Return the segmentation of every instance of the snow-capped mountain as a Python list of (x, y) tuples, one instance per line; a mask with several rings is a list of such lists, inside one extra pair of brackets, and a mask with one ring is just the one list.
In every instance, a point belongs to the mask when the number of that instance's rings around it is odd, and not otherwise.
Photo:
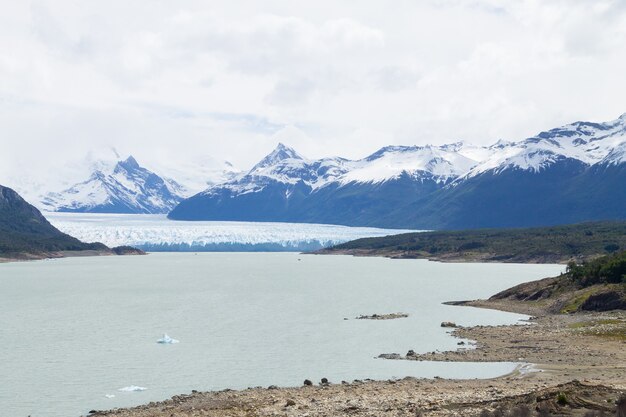
[(182, 187), (173, 180), (163, 178), (145, 168), (141, 167), (133, 157), (129, 156), (126, 160), (116, 162), (113, 166), (102, 164), (92, 173), (88, 179), (60, 192), (47, 194), (42, 201), (42, 206), (51, 211), (74, 212), (121, 213), (165, 213), (170, 211), (182, 198), (180, 194)]
[(460, 154), (458, 149), (451, 149), (450, 145), (438, 146), (389, 146), (381, 149), (363, 160), (351, 162), (349, 171), (342, 175), (339, 181), (343, 184), (348, 184), (353, 182), (376, 183), (397, 179), (404, 175), (408, 175), (417, 180), (432, 180), (438, 183), (446, 183), (462, 174), (475, 165), (477, 161)]
[(81, 158), (70, 159), (50, 170), (43, 170), (15, 172), (3, 172), (0, 179), (22, 194), (27, 201), (44, 211), (108, 212), (117, 213), (167, 213), (181, 200), (205, 189), (211, 185), (232, 179), (239, 172), (229, 163), (201, 155), (190, 160), (178, 161), (167, 158), (167, 164), (152, 163), (140, 166), (133, 157), (123, 157), (113, 148), (95, 148)]
[[(483, 160), (466, 173), (465, 178), (475, 176), (494, 169), (498, 172), (508, 169), (515, 169), (530, 170), (538, 172), (564, 160), (579, 161), (588, 166), (600, 163), (618, 148), (626, 146), (626, 113), (615, 121), (604, 123), (576, 122), (568, 125), (550, 130), (519, 142), (499, 143), (489, 148), (495, 148), (491, 155)], [(612, 159), (614, 163), (621, 163), (626, 160), (613, 153)]]
[(210, 187), (203, 192), (181, 202), (168, 216), (173, 219), (189, 220), (289, 221), (330, 223), (368, 226), (413, 228), (526, 226), (600, 219), (626, 218), (626, 114), (616, 120), (605, 123), (577, 122), (516, 142), (502, 140), (490, 146), (483, 147), (461, 142), (439, 146), (387, 146), (361, 160), (350, 160), (337, 157), (310, 161), (282, 143), (249, 171), (231, 180)]

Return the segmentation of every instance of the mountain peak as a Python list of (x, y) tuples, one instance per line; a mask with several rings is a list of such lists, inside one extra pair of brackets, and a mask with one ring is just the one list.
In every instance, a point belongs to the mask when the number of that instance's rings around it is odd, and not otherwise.
[(421, 148), (413, 145), (409, 146), (403, 145), (389, 145), (381, 148), (372, 154), (365, 158), (366, 161), (372, 161), (380, 158), (387, 154), (392, 153), (398, 153), (413, 152)]
[(448, 143), (440, 146), (440, 149), (448, 151), (457, 152), (465, 146), (467, 145), (465, 141), (464, 140), (460, 140), (452, 143)]
[(291, 159), (304, 160), (304, 158), (297, 153), (294, 149), (283, 144), (279, 142), (275, 149), (258, 163), (253, 167), (251, 171), (273, 165), (279, 162), (287, 159)]
[(132, 170), (140, 168), (139, 164), (138, 163), (135, 158), (131, 155), (126, 159), (126, 160), (118, 162), (118, 165), (128, 170)]
[(272, 152), (270, 155), (277, 155), (281, 157), (283, 159), (288, 158), (299, 159), (303, 159), (294, 149), (288, 146), (287, 146), (281, 142), (279, 142), (276, 147)]

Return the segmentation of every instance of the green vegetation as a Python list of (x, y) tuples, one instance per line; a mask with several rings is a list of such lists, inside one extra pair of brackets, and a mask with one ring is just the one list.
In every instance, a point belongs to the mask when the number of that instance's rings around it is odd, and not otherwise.
[[(370, 255), (377, 255), (404, 258), (420, 258), (512, 262), (565, 262), (572, 259), (580, 260), (591, 259), (626, 249), (626, 221), (615, 221), (613, 222), (598, 222), (559, 226), (517, 229), (485, 229), (458, 231), (444, 231), (402, 234), (383, 237), (360, 239), (320, 251), (320, 253), (330, 253), (337, 252)], [(605, 267), (614, 270), (612, 266)]]
[(576, 264), (575, 262), (570, 262), (565, 273), (559, 276), (521, 284), (501, 292), (491, 297), (491, 300), (507, 300), (522, 301), (539, 305), (547, 311), (558, 313), (573, 313), (579, 311), (597, 311), (620, 310), (626, 309), (626, 282), (624, 278), (626, 273), (626, 250)]
[(41, 255), (46, 253), (62, 251), (103, 250), (109, 250), (106, 246), (100, 243), (84, 243), (75, 238), (61, 232), (49, 223), (37, 209), (25, 201), (11, 189), (0, 186), (0, 258), (16, 258)]
[(584, 287), (596, 284), (626, 283), (626, 251), (610, 256), (604, 257), (578, 265), (574, 262), (569, 262), (567, 272), (570, 278)]

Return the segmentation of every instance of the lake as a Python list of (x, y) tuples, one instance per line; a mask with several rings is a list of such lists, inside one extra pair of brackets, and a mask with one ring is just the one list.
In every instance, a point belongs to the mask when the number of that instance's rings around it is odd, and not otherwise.
[[(195, 390), (206, 390), (274, 385), (297, 386), (306, 378), (317, 381), (326, 376), (331, 382), (367, 378), (384, 379), (408, 376), (425, 377), (486, 378), (510, 372), (515, 363), (475, 364), (395, 361), (374, 358), (381, 353), (455, 349), (458, 341), (439, 326), (442, 321), (453, 321), (462, 325), (515, 323), (525, 316), (489, 310), (441, 305), (442, 301), (481, 298), (521, 282), (559, 274), (563, 265), (451, 264), (414, 260), (303, 255), (290, 253), (153, 253), (147, 256), (76, 258), (18, 263), (0, 264), (0, 326), (2, 330), (0, 400), (6, 416), (78, 416), (89, 411), (144, 403)], [(409, 318), (384, 321), (354, 320), (360, 314), (408, 312)], [(165, 333), (181, 342), (167, 345), (155, 343)], [(119, 389), (132, 386), (145, 387), (145, 392), (126, 392)]]

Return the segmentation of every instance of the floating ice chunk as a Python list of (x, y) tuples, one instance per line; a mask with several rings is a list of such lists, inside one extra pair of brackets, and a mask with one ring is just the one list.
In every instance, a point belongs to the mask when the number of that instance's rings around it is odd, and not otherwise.
[(134, 385), (133, 385), (122, 388), (121, 388), (117, 391), (128, 392), (136, 392), (143, 391), (147, 390), (147, 388)]
[(105, 397), (108, 398), (115, 398), (115, 395), (111, 394), (106, 394)]
[(157, 343), (164, 344), (170, 344), (179, 343), (179, 340), (171, 338), (166, 334), (164, 333), (162, 338), (159, 339), (158, 338)]

